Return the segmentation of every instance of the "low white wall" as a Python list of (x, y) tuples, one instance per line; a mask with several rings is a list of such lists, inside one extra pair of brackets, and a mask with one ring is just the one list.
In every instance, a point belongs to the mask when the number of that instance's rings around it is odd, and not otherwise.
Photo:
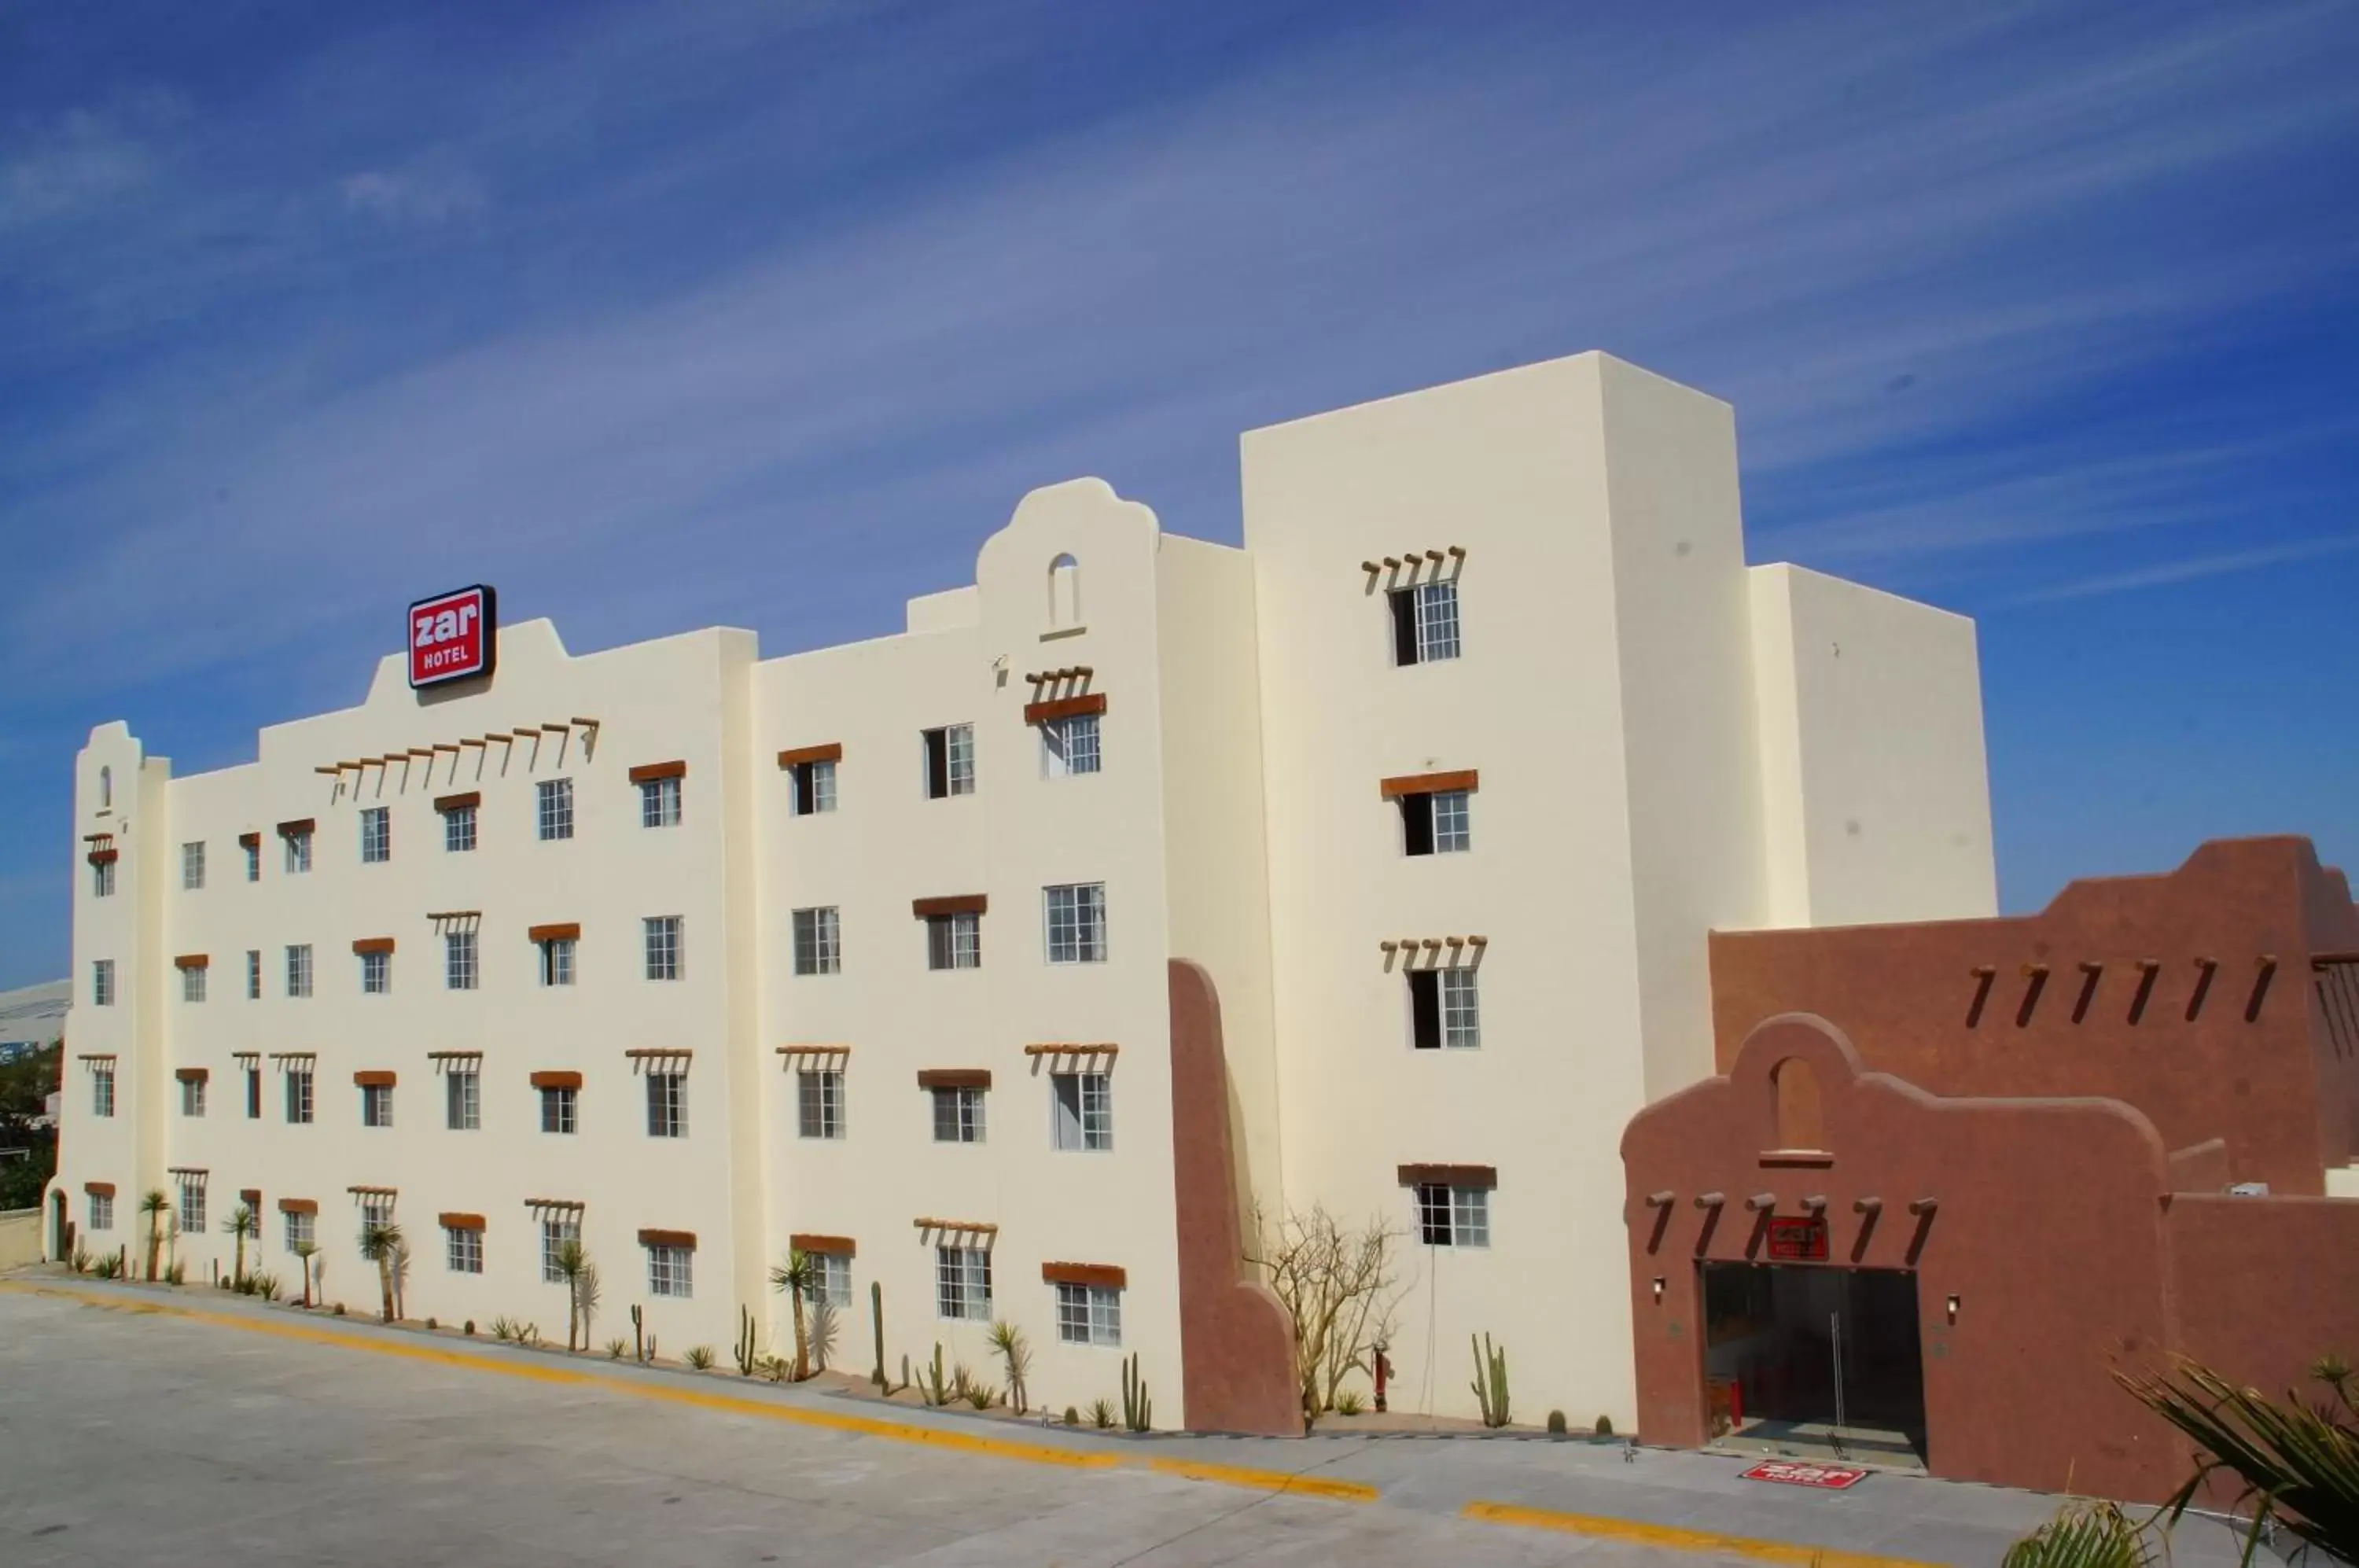
[(40, 1208), (36, 1207), (0, 1213), (0, 1272), (40, 1261), (43, 1254)]

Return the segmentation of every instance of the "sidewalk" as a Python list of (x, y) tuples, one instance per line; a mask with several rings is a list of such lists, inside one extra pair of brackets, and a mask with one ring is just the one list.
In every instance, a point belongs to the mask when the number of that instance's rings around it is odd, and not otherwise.
[[(1873, 1564), (1995, 1564), (2010, 1543), (2054, 1512), (2060, 1499), (2038, 1494), (1879, 1472), (1847, 1492), (1823, 1493), (1740, 1479), (1747, 1461), (1723, 1455), (1571, 1440), (1353, 1434), (1296, 1440), (1167, 1433), (1131, 1435), (893, 1405), (737, 1376), (732, 1365), (709, 1372), (580, 1356), (269, 1304), (220, 1290), (93, 1280), (49, 1267), (0, 1278), (0, 1291), (30, 1292), (119, 1311), (159, 1312), (224, 1329), (284, 1335), (363, 1353), (421, 1357), (480, 1371), (696, 1406), (737, 1418), (778, 1420), (1006, 1461), (1089, 1469), (1131, 1466), (1251, 1489), (1490, 1520), (1503, 1528), (1550, 1530), (1592, 1541), (1641, 1544), (1718, 1559), (1864, 1568)], [(2230, 1531), (2210, 1520), (2188, 1519), (2173, 1540), (2173, 1564), (2192, 1568), (2236, 1563), (2239, 1550)]]

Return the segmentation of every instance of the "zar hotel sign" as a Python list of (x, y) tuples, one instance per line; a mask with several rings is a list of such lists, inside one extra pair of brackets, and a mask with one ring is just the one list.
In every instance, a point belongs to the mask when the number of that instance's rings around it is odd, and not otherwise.
[(419, 689), (492, 673), (496, 653), (496, 601), (493, 587), (478, 584), (415, 602), (408, 608), (407, 638), (411, 688)]

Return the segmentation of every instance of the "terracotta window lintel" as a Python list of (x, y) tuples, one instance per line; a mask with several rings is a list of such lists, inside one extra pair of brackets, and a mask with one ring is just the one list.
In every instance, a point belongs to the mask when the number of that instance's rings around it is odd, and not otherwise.
[(992, 1083), (992, 1072), (987, 1069), (932, 1069), (919, 1071), (916, 1076), (920, 1089), (958, 1089), (966, 1088), (988, 1090)]
[(1126, 1286), (1126, 1271), (1119, 1266), (1061, 1262), (1043, 1262), (1041, 1272), (1044, 1282), (1122, 1290)]
[(777, 766), (783, 769), (809, 763), (822, 761), (840, 761), (842, 754), (842, 743), (826, 743), (809, 746), (783, 749), (777, 753)]
[(1089, 714), (1103, 714), (1107, 710), (1107, 700), (1104, 693), (1090, 693), (1027, 703), (1023, 711), (1026, 724), (1035, 724), (1069, 717)]
[(790, 1247), (803, 1252), (851, 1257), (857, 1256), (856, 1239), (848, 1236), (805, 1233), (795, 1233), (788, 1237)]
[(915, 898), (912, 902), (913, 916), (921, 919), (968, 913), (980, 915), (987, 912), (987, 895), (977, 893)]
[(1466, 769), (1386, 778), (1379, 781), (1382, 798), (1392, 799), (1405, 795), (1462, 790), (1475, 791), (1479, 789), (1479, 769)]
[(640, 1245), (653, 1247), (658, 1246), (681, 1247), (692, 1250), (697, 1247), (697, 1236), (691, 1232), (642, 1227), (636, 1234)]
[(673, 760), (663, 762), (636, 766), (627, 770), (629, 781), (635, 784), (668, 779), (680, 779), (685, 777), (689, 767), (685, 760)]
[(1404, 1186), (1432, 1184), (1463, 1187), (1495, 1188), (1497, 1184), (1495, 1166), (1460, 1164), (1404, 1164), (1397, 1167), (1397, 1184)]

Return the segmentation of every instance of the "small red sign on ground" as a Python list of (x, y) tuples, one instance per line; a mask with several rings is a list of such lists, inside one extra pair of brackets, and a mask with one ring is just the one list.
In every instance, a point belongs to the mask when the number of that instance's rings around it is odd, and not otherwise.
[(1833, 1490), (1847, 1489), (1863, 1480), (1869, 1472), (1858, 1468), (1786, 1460), (1764, 1461), (1742, 1473), (1742, 1478)]

